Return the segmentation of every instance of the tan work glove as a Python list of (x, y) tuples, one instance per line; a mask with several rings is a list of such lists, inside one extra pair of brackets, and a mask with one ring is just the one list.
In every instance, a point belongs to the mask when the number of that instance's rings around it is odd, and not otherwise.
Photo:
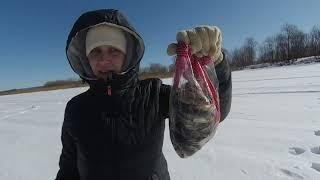
[[(179, 31), (176, 36), (176, 38), (177, 42), (184, 42), (192, 47), (192, 54), (194, 54), (198, 57), (208, 56), (209, 57), (214, 61), (215, 65), (219, 64), (223, 59), (223, 55), (221, 51), (221, 43), (222, 39), (221, 36), (221, 32), (219, 28), (215, 26), (199, 26), (192, 29)], [(172, 43), (172, 44), (168, 45), (167, 52), (168, 55), (171, 56), (176, 54), (177, 43)]]

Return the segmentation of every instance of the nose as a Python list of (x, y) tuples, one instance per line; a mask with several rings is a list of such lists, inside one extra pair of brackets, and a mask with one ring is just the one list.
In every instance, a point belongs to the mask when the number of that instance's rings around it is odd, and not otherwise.
[(109, 53), (101, 53), (100, 61), (107, 62), (105, 61), (110, 62), (111, 61), (111, 57)]

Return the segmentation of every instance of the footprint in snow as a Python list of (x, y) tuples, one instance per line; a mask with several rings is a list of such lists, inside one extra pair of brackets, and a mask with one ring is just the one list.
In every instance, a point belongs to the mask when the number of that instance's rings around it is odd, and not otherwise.
[(24, 114), (30, 111), (31, 110), (38, 110), (40, 106), (38, 106), (32, 105), (32, 106), (21, 110), (21, 111), (17, 113), (22, 114)]
[(318, 131), (314, 131), (315, 136), (320, 136), (320, 130), (316, 130)]
[(244, 174), (248, 174), (245, 170), (241, 169), (241, 172)]
[(36, 110), (40, 108), (40, 106), (34, 106), (34, 104), (31, 108), (32, 110)]
[(315, 154), (320, 155), (320, 146), (318, 147), (314, 147), (310, 149), (313, 154)]
[(303, 176), (300, 175), (294, 172), (290, 171), (286, 169), (280, 169), (282, 172), (290, 177), (291, 177), (295, 179), (304, 179)]
[(320, 172), (320, 163), (312, 163), (311, 169), (312, 168), (317, 171)]
[(293, 155), (299, 155), (305, 152), (306, 150), (302, 148), (296, 147), (292, 147), (290, 148), (289, 149), (289, 153)]

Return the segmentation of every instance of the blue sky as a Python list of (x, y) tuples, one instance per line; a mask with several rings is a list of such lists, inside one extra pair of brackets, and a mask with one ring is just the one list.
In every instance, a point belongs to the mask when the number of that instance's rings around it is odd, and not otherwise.
[(206, 24), (219, 26), (223, 33), (223, 45), (226, 49), (230, 50), (241, 45), (246, 37), (253, 37), (259, 42), (280, 31), (281, 26), (285, 23), (295, 24), (305, 32), (309, 32), (313, 25), (320, 25), (320, 0), (270, 0), (266, 1), (250, 0), (223, 0), (219, 1), (209, 0), (198, 1), (194, 0), (170, 0), (153, 1), (149, 0), (140, 1), (82, 0), (60, 0), (50, 1), (36, 0), (23, 1), (12, 0), (1, 2), (0, 11), (0, 63), (0, 90), (5, 90), (15, 88), (29, 87), (42, 85), (47, 81), (60, 79), (77, 78), (76, 74), (72, 71), (65, 57), (65, 44), (67, 36), (76, 18), (85, 11), (103, 8), (115, 8), (121, 10), (140, 33), (145, 40), (146, 50), (142, 63), (143, 66), (153, 63), (172, 64), (172, 59), (165, 54), (167, 45), (175, 40), (175, 34), (179, 30)]

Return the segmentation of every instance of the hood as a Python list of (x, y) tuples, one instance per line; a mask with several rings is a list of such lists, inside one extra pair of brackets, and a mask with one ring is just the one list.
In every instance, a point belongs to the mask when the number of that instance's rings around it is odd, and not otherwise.
[(123, 66), (121, 74), (115, 74), (111, 72), (109, 78), (104, 81), (111, 81), (111, 77), (116, 77), (125, 81), (126, 78), (133, 79), (128, 77), (128, 76), (132, 77), (133, 74), (137, 75), (138, 73), (140, 62), (143, 56), (145, 48), (143, 40), (134, 28), (130, 24), (123, 14), (117, 10), (113, 9), (99, 9), (101, 10), (90, 11), (83, 14), (77, 19), (72, 28), (69, 34), (68, 39), (66, 45), (66, 52), (67, 58), (72, 68), (80, 77), (88, 82), (92, 82), (98, 80), (92, 71), (85, 53), (85, 41), (88, 29), (101, 24), (105, 24), (122, 29), (125, 33), (125, 35), (127, 42), (127, 52)]

